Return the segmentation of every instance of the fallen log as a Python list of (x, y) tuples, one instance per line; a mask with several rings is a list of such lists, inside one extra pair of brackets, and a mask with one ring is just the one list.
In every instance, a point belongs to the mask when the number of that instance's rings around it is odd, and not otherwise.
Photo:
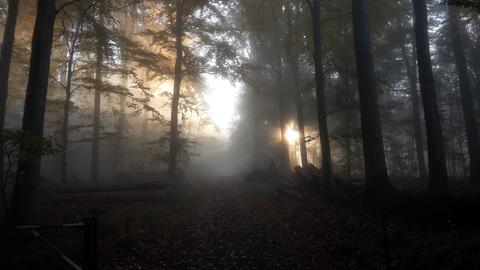
[(166, 184), (161, 182), (140, 182), (138, 183), (110, 183), (98, 184), (100, 183), (92, 184), (68, 184), (58, 187), (56, 191), (57, 194), (63, 194), (86, 193), (100, 193), (109, 192), (132, 191), (149, 191), (162, 190), (166, 188)]

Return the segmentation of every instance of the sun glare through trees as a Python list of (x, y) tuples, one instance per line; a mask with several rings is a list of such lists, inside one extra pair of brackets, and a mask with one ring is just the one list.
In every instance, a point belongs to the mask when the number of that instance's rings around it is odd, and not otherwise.
[(71, 269), (196, 269), (288, 269), (367, 269), (480, 269), (480, 25), (480, 0), (19, 0), (0, 0), (0, 270)]

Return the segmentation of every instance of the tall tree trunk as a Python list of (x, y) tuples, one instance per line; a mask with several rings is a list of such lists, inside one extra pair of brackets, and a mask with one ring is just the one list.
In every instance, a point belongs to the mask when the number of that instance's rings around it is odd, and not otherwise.
[[(122, 93), (120, 97), (120, 102), (119, 106), (120, 108), (118, 121), (117, 132), (117, 136), (115, 141), (114, 156), (114, 171), (118, 174), (123, 167), (124, 154), (125, 142), (126, 144), (125, 137), (125, 131), (127, 126), (126, 115), (126, 96)], [(122, 83), (124, 88), (128, 89), (128, 76), (125, 76)]]
[(71, 97), (71, 88), (73, 73), (73, 56), (74, 50), (71, 49), (69, 53), (69, 58), (67, 62), (67, 82), (65, 90), (65, 99), (63, 116), (62, 131), (61, 129), (62, 134), (61, 141), (62, 141), (61, 158), (60, 171), (61, 169), (61, 180), (64, 184), (67, 180), (67, 174), (68, 160), (67, 162), (68, 155), (69, 125), (69, 120)]
[(445, 159), (445, 154), (443, 136), (437, 102), (434, 77), (432, 69), (428, 31), (428, 22), (427, 9), (425, 0), (412, 0), (414, 12), (415, 32), (418, 65), (419, 71), (419, 78), (421, 89), (425, 118), (427, 134), (429, 174), (429, 188), (431, 192), (437, 195), (445, 195), (448, 191), (448, 177)]
[(101, 96), (103, 88), (102, 78), (103, 58), (104, 35), (104, 31), (103, 29), (104, 25), (103, 6), (99, 7), (99, 13), (98, 26), (95, 30), (96, 36), (96, 61), (94, 101), (93, 128), (91, 162), (91, 181), (97, 182), (99, 177), (99, 151), (100, 129), (101, 100)]
[(322, 165), (325, 181), (332, 184), (333, 172), (332, 166), (331, 149), (328, 128), (328, 121), (326, 109), (326, 104), (324, 80), (324, 73), (322, 59), (322, 49), (321, 26), (321, 12), (320, 1), (314, 0), (310, 7), (311, 11), (314, 43), (314, 49), (313, 56), (314, 54), (315, 76), (316, 87), (317, 107), (317, 117), (322, 155)]
[(295, 35), (296, 33), (294, 26), (295, 23), (292, 18), (291, 10), (291, 6), (286, 7), (286, 13), (288, 36), (288, 42), (286, 42), (286, 54), (288, 65), (289, 76), (291, 80), (290, 86), (293, 88), (294, 104), (295, 107), (297, 124), (301, 163), (302, 167), (307, 168), (308, 166), (308, 155), (306, 145), (305, 136), (304, 119), (303, 108), (301, 98), (302, 93), (300, 87), (300, 70), (298, 60), (298, 55), (296, 49), (297, 40)]
[[(9, 86), (8, 83), (10, 72), (10, 68), (13, 46), (15, 39), (15, 31), (17, 20), (18, 12), (19, 0), (9, 0), (8, 5), (8, 10), (3, 39), (0, 55), (0, 131), (3, 131), (4, 127), (5, 118), (6, 110), (6, 103), (8, 94), (8, 90)], [(4, 156), (2, 151), (0, 149), (0, 183), (4, 178)], [(0, 136), (4, 136), (1, 134), (0, 132)]]
[(371, 200), (384, 199), (388, 190), (388, 174), (386, 165), (381, 125), (381, 119), (378, 104), (375, 81), (375, 75), (371, 44), (370, 31), (368, 21), (368, 0), (352, 0), (354, 40), (356, 57), (358, 78), (361, 119), (366, 182), (365, 186), (367, 198)]
[(248, 94), (248, 104), (251, 106), (250, 113), (248, 116), (252, 124), (252, 135), (251, 163), (251, 167), (255, 170), (259, 170), (264, 169), (264, 159), (262, 145), (262, 126), (264, 119), (262, 117), (261, 108), (262, 104), (261, 97), (257, 94), (258, 92), (252, 89)]
[[(114, 168), (116, 173), (119, 173), (120, 169), (123, 168), (124, 156), (124, 150), (126, 146), (125, 135), (128, 123), (127, 122), (127, 117), (126, 113), (127, 109), (127, 104), (126, 97), (127, 93), (123, 93), (120, 97), (120, 112), (118, 122), (118, 133), (116, 143), (114, 158)], [(125, 11), (124, 25), (125, 29), (124, 34), (126, 38), (130, 39), (135, 31), (135, 22), (137, 3), (134, 1), (130, 10), (131, 14)], [(122, 48), (121, 54), (121, 58), (124, 66), (128, 65), (128, 61), (127, 57), (126, 48)], [(125, 75), (122, 79), (123, 88), (128, 89), (129, 87), (129, 76)]]
[[(420, 100), (418, 94), (417, 79), (417, 72), (415, 66), (409, 61), (410, 57), (408, 56), (405, 44), (401, 46), (403, 60), (406, 68), (408, 78), (410, 85), (410, 93), (412, 105), (412, 114), (414, 130), (414, 134), (416, 154), (417, 160), (418, 170), (419, 176), (421, 180), (427, 180), (427, 173), (425, 160), (424, 153), (424, 145), (423, 141), (421, 119)], [(412, 53), (412, 58), (416, 60), (415, 47)]]
[(284, 96), (284, 84), (283, 73), (281, 69), (280, 59), (275, 72), (276, 76), (277, 94), (276, 94), (278, 109), (281, 138), (281, 170), (283, 173), (287, 173), (291, 170), (290, 164), (289, 147), (289, 143), (287, 137), (287, 105)]
[(307, 168), (308, 166), (308, 156), (305, 137), (304, 116), (303, 112), (302, 99), (302, 95), (300, 87), (299, 69), (297, 61), (295, 59), (293, 60), (294, 64), (292, 66), (294, 91), (295, 99), (295, 103), (297, 119), (297, 125), (299, 136), (300, 155), (301, 159), (301, 163), (302, 167)]
[[(282, 63), (282, 53), (279, 44), (283, 43), (282, 42), (282, 36), (280, 26), (278, 21), (273, 24), (273, 29), (272, 31), (273, 35), (272, 40), (274, 40), (272, 48), (274, 57), (272, 60), (272, 69), (274, 70), (276, 82), (276, 95), (278, 110), (278, 115), (280, 130), (281, 138), (280, 161), (281, 159), (280, 171), (285, 174), (290, 173), (291, 168), (290, 164), (289, 143), (287, 138), (288, 112), (288, 103), (285, 98), (285, 82), (284, 69)], [(264, 49), (265, 53), (266, 53), (265, 47)]]
[(142, 129), (142, 138), (146, 138), (148, 135), (148, 126), (149, 116), (148, 117), (149, 110), (148, 112), (145, 108), (143, 112)]
[(60, 170), (61, 180), (64, 184), (67, 180), (68, 155), (69, 125), (69, 121), (70, 111), (72, 92), (72, 82), (74, 70), (73, 69), (75, 51), (78, 44), (78, 40), (81, 27), (83, 23), (83, 17), (76, 27), (74, 32), (71, 37), (68, 51), (67, 70), (67, 74), (65, 92), (65, 100), (64, 107), (61, 139), (62, 145), (61, 153)]
[[(293, 88), (294, 102), (296, 113), (298, 133), (298, 138), (299, 142), (301, 163), (302, 167), (307, 168), (308, 166), (308, 157), (305, 138), (304, 117), (302, 103), (301, 98), (300, 79), (298, 61), (298, 56), (294, 55), (292, 45), (287, 45), (287, 58), (288, 58), (290, 74), (292, 83), (291, 84)], [(289, 37), (291, 38), (289, 44), (294, 44), (293, 37)], [(288, 34), (293, 35), (293, 31)]]
[(351, 72), (348, 71), (348, 68), (337, 68), (342, 83), (345, 90), (345, 96), (341, 98), (345, 102), (346, 110), (347, 110), (344, 121), (344, 128), (348, 131), (345, 136), (346, 141), (345, 146), (346, 150), (346, 158), (347, 170), (346, 175), (350, 180), (353, 176), (353, 170), (352, 166), (354, 166), (353, 159), (353, 153), (355, 145), (353, 128), (354, 130), (354, 114), (355, 100), (354, 93), (351, 88)]
[[(39, 137), (43, 137), (44, 127), (44, 120), (49, 79), (49, 73), (51, 52), (52, 46), (54, 25), (56, 14), (55, 0), (38, 0), (36, 17), (32, 41), (32, 49), (28, 82), (26, 92), (25, 104), (22, 129), (30, 132)], [(41, 156), (37, 156), (33, 161), (19, 163), (18, 175), (20, 176), (16, 181), (9, 211), (8, 222), (12, 224), (21, 224), (25, 222), (30, 215), (35, 184), (39, 180), (40, 174), (40, 170)]]
[(178, 154), (180, 141), (178, 129), (178, 110), (179, 106), (181, 85), (183, 74), (182, 70), (183, 62), (183, 0), (176, 0), (176, 20), (175, 33), (176, 43), (175, 45), (176, 53), (175, 74), (171, 110), (170, 140), (169, 158), (168, 171), (168, 175), (172, 178), (176, 177), (177, 170)]
[(462, 105), (466, 130), (469, 158), (470, 156), (470, 180), (476, 183), (480, 183), (480, 140), (479, 136), (472, 92), (466, 58), (464, 50), (464, 44), (459, 25), (456, 10), (454, 7), (449, 7), (449, 25), (451, 40), (455, 61), (456, 69), (458, 74)]

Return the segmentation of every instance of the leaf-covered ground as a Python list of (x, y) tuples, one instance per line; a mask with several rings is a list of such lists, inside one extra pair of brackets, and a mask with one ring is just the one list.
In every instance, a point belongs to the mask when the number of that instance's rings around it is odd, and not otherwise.
[(221, 184), (207, 187), (200, 190), (185, 204), (178, 210), (155, 223), (147, 223), (133, 248), (119, 254), (115, 260), (117, 264), (116, 269), (379, 269), (383, 267), (383, 251), (380, 219), (369, 222), (356, 217), (352, 213), (342, 212), (324, 203), (301, 202), (288, 199), (278, 199), (262, 192), (255, 192), (238, 184)]
[[(78, 221), (85, 216), (99, 216), (99, 269), (333, 269), (387, 269), (387, 265), (392, 269), (480, 269), (480, 241), (478, 228), (470, 226), (461, 226), (439, 215), (429, 224), (429, 217), (415, 223), (416, 216), (425, 216), (422, 212), (414, 215), (390, 214), (387, 220), (387, 243), (383, 233), (382, 220), (378, 214), (364, 211), (354, 205), (328, 203), (319, 198), (310, 198), (304, 201), (277, 196), (262, 184), (247, 184), (240, 182), (225, 182), (203, 185), (190, 189), (187, 196), (182, 196), (173, 202), (86, 203), (82, 202), (46, 204), (42, 211), (42, 223), (52, 224)], [(9, 247), (0, 243), (0, 253), (10, 255), (7, 260), (0, 260), (0, 269), (67, 269), (56, 257), (37, 245), (22, 238)], [(62, 231), (45, 235), (76, 261), (81, 261), (81, 234)], [(388, 245), (388, 260), (385, 252)]]

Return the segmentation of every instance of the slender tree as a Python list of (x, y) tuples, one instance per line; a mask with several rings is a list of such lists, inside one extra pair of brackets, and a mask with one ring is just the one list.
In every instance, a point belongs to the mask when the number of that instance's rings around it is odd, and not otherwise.
[(419, 176), (421, 180), (428, 180), (427, 171), (425, 162), (424, 151), (424, 145), (423, 141), (421, 120), (420, 99), (418, 95), (418, 91), (417, 82), (418, 81), (416, 68), (414, 64), (412, 64), (410, 58), (416, 59), (415, 47), (412, 50), (412, 57), (408, 56), (406, 45), (403, 43), (401, 48), (403, 61), (407, 72), (407, 75), (410, 86), (410, 95), (412, 106), (412, 116), (413, 120), (414, 132), (415, 145)]
[(321, 147), (322, 165), (325, 180), (329, 183), (332, 181), (333, 175), (331, 151), (328, 128), (328, 122), (326, 109), (325, 92), (325, 78), (322, 60), (322, 47), (321, 24), (321, 8), (319, 0), (308, 0), (308, 4), (310, 9), (312, 20), (312, 27), (314, 47), (313, 55), (315, 68), (316, 95), (317, 101), (317, 117)]
[[(8, 94), (8, 90), (9, 86), (8, 82), (10, 73), (10, 67), (13, 48), (15, 37), (15, 31), (17, 20), (18, 12), (19, 0), (8, 0), (8, 8), (7, 19), (5, 24), (5, 28), (1, 50), (0, 55), (0, 131), (3, 131), (4, 127), (6, 108), (6, 102)], [(3, 159), (3, 154), (0, 150), (0, 179), (3, 179), (3, 168), (4, 164)]]
[(301, 158), (301, 164), (303, 168), (307, 168), (309, 163), (308, 162), (308, 156), (306, 144), (305, 133), (305, 124), (303, 108), (302, 101), (302, 94), (300, 86), (300, 78), (299, 73), (298, 58), (293, 58), (291, 64), (292, 74), (294, 90), (296, 114), (297, 114), (297, 125), (299, 137), (300, 154)]
[(96, 54), (95, 77), (94, 103), (93, 124), (92, 150), (91, 155), (91, 180), (95, 182), (98, 181), (99, 175), (99, 153), (100, 131), (101, 98), (103, 85), (102, 80), (103, 58), (103, 49), (105, 36), (104, 29), (104, 4), (101, 4), (98, 8), (99, 11), (95, 29), (96, 43)]
[(276, 96), (278, 111), (278, 116), (280, 128), (281, 138), (281, 150), (280, 148), (281, 155), (280, 159), (282, 164), (281, 165), (281, 171), (284, 172), (289, 173), (291, 168), (290, 166), (289, 147), (289, 143), (287, 137), (287, 125), (288, 117), (287, 111), (288, 103), (285, 99), (285, 92), (284, 77), (282, 65), (281, 60), (281, 53), (278, 47), (274, 46), (274, 50), (276, 54), (276, 58), (274, 66), (275, 74), (276, 92)]
[(458, 76), (460, 92), (466, 130), (467, 141), (469, 157), (470, 157), (470, 180), (476, 183), (480, 183), (480, 142), (472, 92), (466, 58), (464, 50), (464, 43), (461, 34), (461, 30), (459, 25), (457, 12), (456, 8), (451, 6), (449, 9), (449, 22), (448, 22), (455, 63)]
[(429, 174), (429, 188), (431, 192), (437, 195), (442, 195), (447, 193), (448, 189), (448, 179), (443, 138), (443, 134), (440, 121), (440, 117), (438, 109), (434, 78), (432, 69), (430, 49), (428, 33), (428, 19), (427, 8), (425, 0), (412, 0), (413, 7), (414, 11), (415, 35), (420, 84), (422, 96), (425, 118), (427, 134)]
[(302, 167), (307, 168), (308, 166), (308, 157), (306, 144), (305, 137), (305, 132), (304, 115), (302, 103), (302, 96), (300, 84), (300, 76), (299, 57), (296, 46), (298, 42), (297, 41), (295, 36), (297, 32), (294, 28), (295, 21), (293, 20), (292, 13), (293, 6), (289, 5), (286, 9), (286, 14), (288, 37), (285, 48), (287, 61), (288, 61), (288, 68), (291, 81), (291, 85), (293, 89), (294, 103), (296, 114), (300, 151), (301, 163)]
[(72, 95), (74, 94), (73, 83), (73, 79), (75, 71), (75, 56), (78, 52), (85, 20), (87, 17), (87, 12), (97, 4), (96, 0), (84, 8), (81, 4), (77, 7), (79, 18), (75, 21), (68, 19), (68, 21), (72, 22), (71, 25), (64, 24), (65, 26), (71, 28), (65, 33), (69, 33), (66, 38), (67, 53), (66, 70), (66, 82), (64, 86), (65, 92), (65, 99), (63, 109), (63, 118), (61, 132), (61, 144), (60, 171), (61, 181), (65, 183), (67, 180), (68, 158), (69, 134), (70, 117), (72, 101)]
[(355, 51), (357, 66), (359, 93), (362, 131), (366, 184), (365, 186), (368, 199), (375, 200), (384, 198), (388, 189), (388, 174), (386, 165), (381, 125), (381, 119), (378, 104), (375, 81), (375, 75), (371, 45), (370, 31), (368, 20), (368, 0), (352, 0), (353, 26)]
[(175, 177), (177, 172), (178, 151), (179, 143), (178, 120), (178, 113), (180, 97), (180, 92), (182, 80), (183, 52), (183, 45), (184, 23), (183, 19), (184, 5), (183, 0), (177, 0), (176, 3), (175, 32), (175, 40), (176, 60), (175, 64), (173, 93), (171, 111), (170, 138), (169, 158), (168, 169), (168, 173), (171, 178)]
[(68, 129), (69, 127), (71, 99), (72, 97), (72, 82), (74, 70), (73, 71), (75, 49), (78, 45), (77, 43), (80, 30), (82, 24), (79, 23), (71, 37), (69, 39), (68, 49), (67, 70), (67, 79), (65, 87), (65, 99), (63, 116), (62, 129), (62, 139), (61, 137), (62, 144), (60, 168), (61, 181), (65, 183), (67, 180), (67, 161), (68, 145), (69, 133)]
[[(120, 96), (120, 106), (118, 119), (117, 130), (117, 134), (115, 143), (114, 164), (114, 169), (117, 174), (122, 167), (124, 158), (124, 150), (126, 141), (125, 138), (125, 131), (127, 127), (127, 104), (126, 95), (122, 93)], [(130, 15), (127, 9), (124, 15), (124, 29), (124, 33), (125, 38), (130, 39), (134, 31), (135, 20), (136, 12), (136, 2), (134, 2), (130, 10)], [(127, 56), (127, 50), (126, 46), (121, 48), (121, 56), (123, 65), (127, 66), (129, 60)], [(123, 88), (128, 89), (129, 87), (129, 75), (124, 75), (122, 79)]]

